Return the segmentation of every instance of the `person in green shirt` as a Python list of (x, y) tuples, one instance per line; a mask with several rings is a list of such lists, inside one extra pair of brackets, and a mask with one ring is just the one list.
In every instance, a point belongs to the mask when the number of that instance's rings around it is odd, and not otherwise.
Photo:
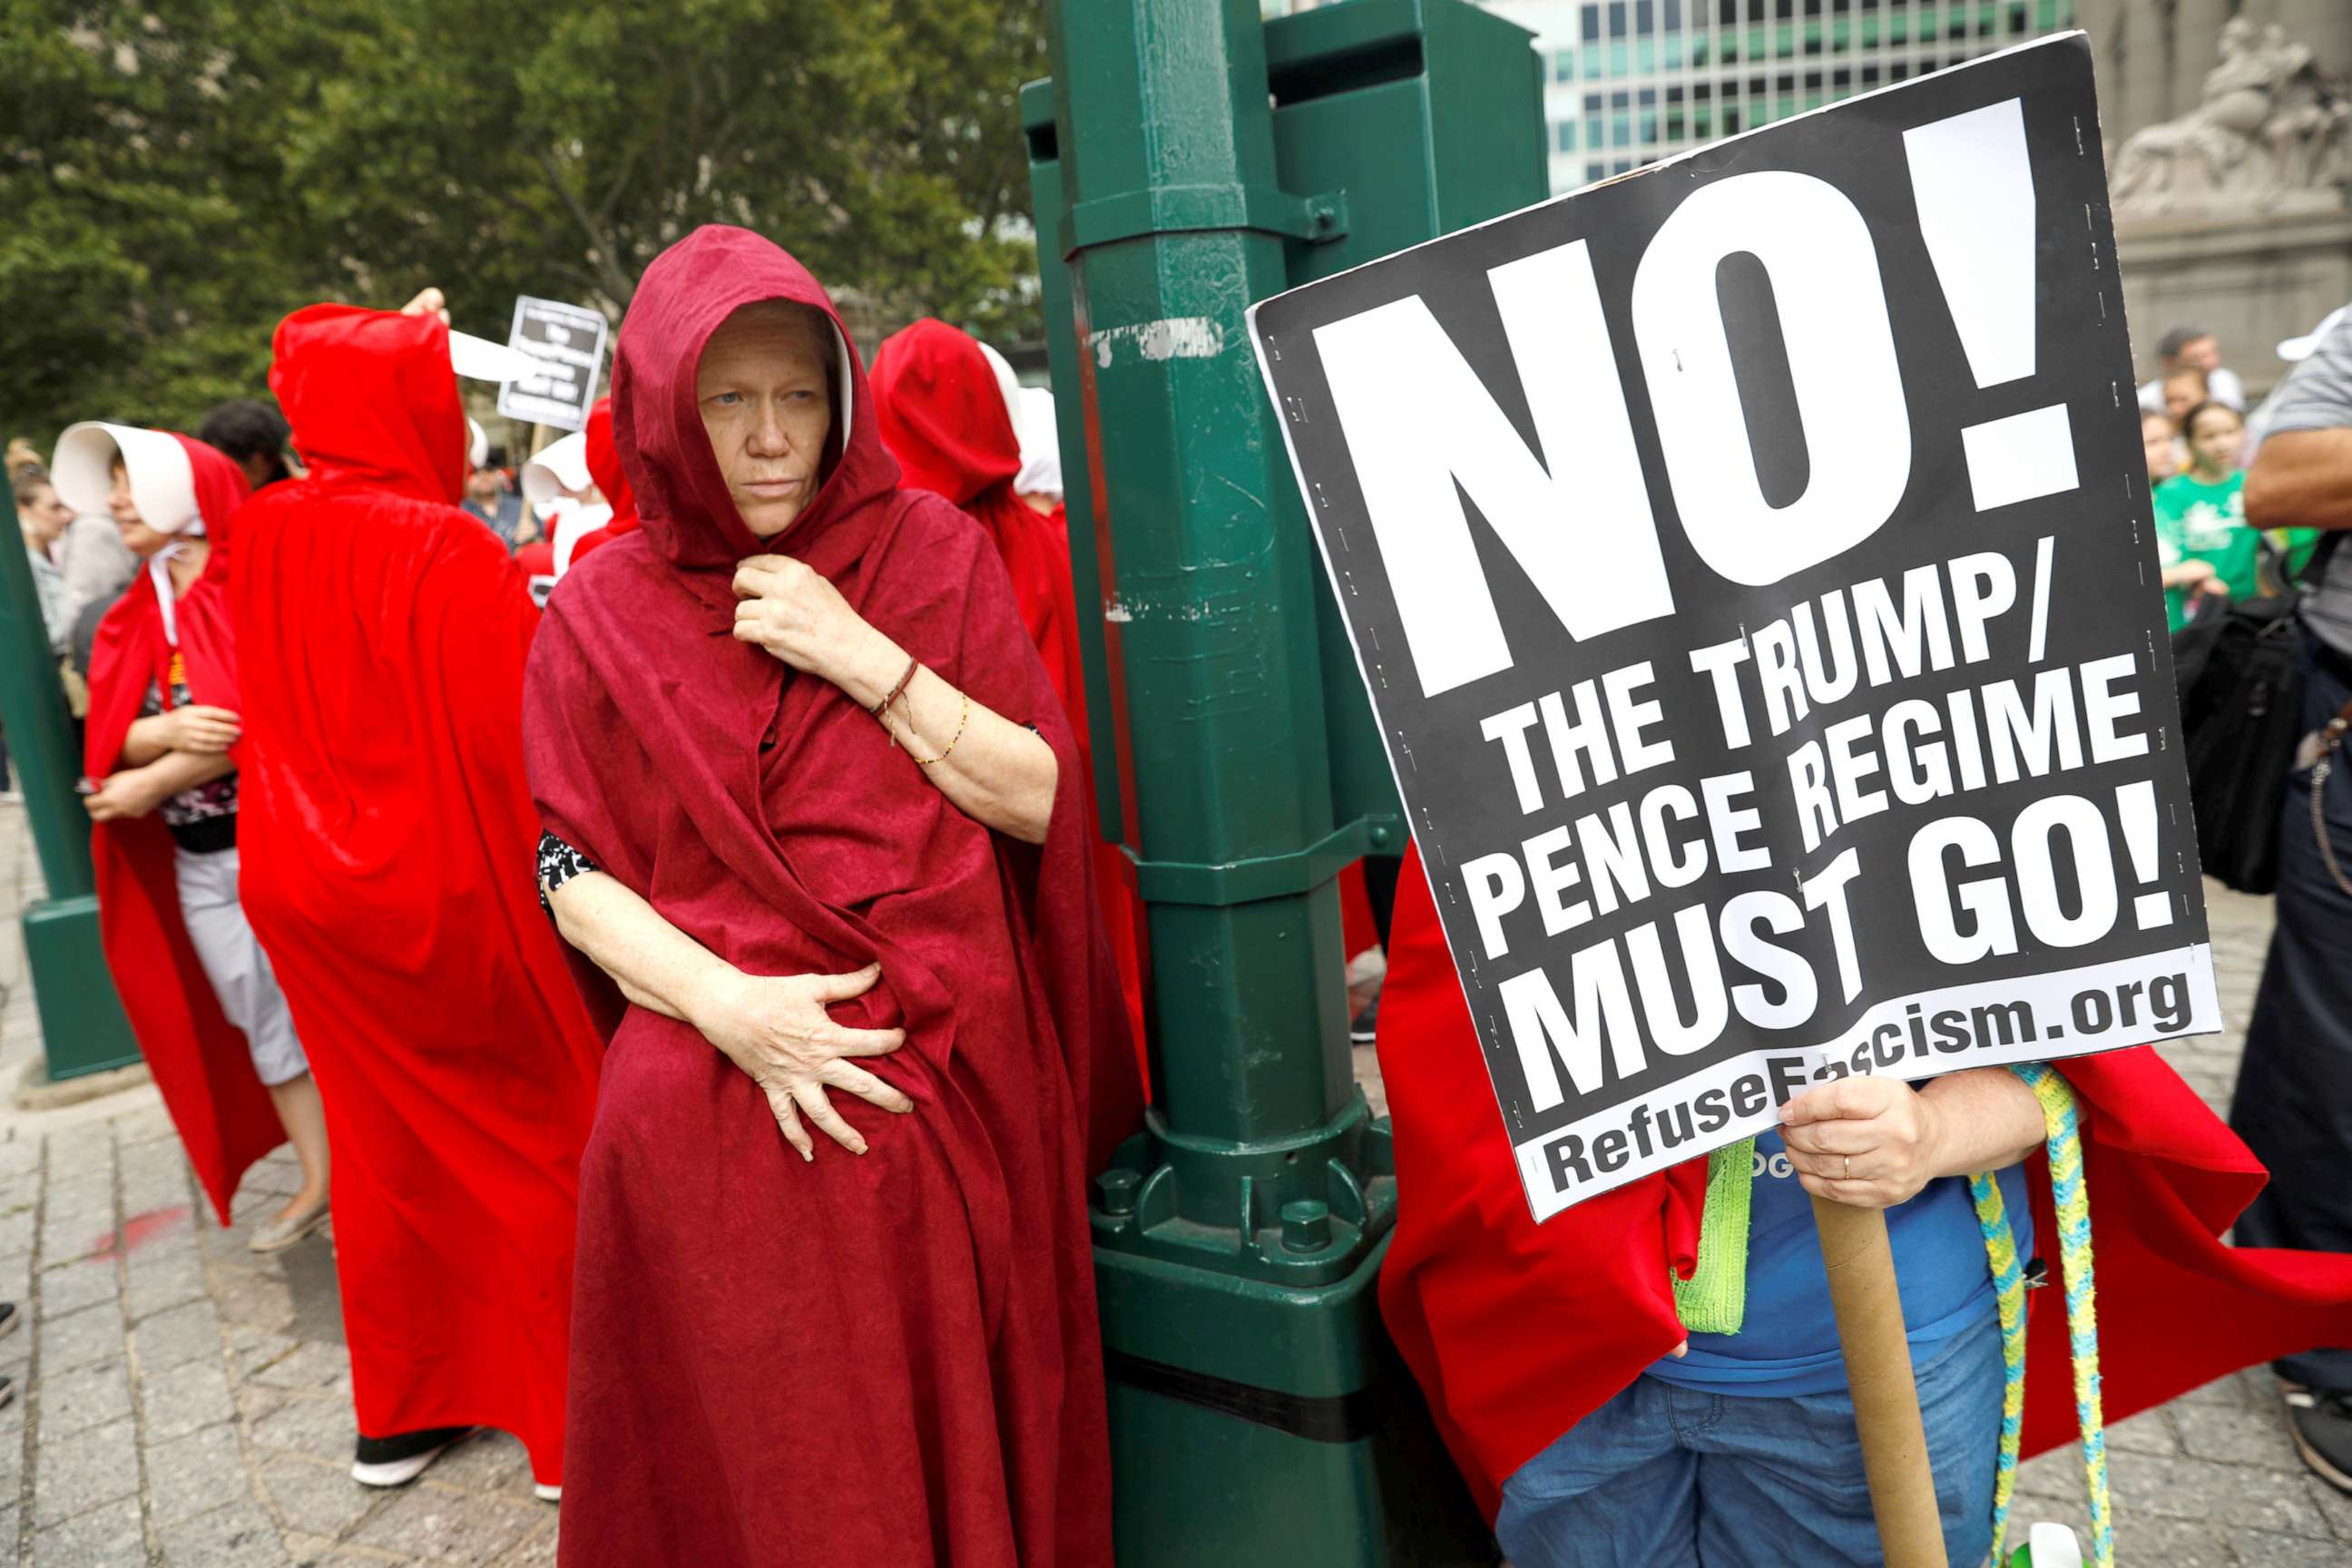
[(2180, 424), (2189, 458), (2188, 469), (2156, 485), (2152, 497), (2169, 624), (2176, 632), (2192, 617), (2204, 600), (2252, 597), (2260, 591), (2261, 536), (2245, 525), (2242, 499), (2243, 475), (2237, 462), (2243, 437), (2243, 417), (2229, 405), (2208, 400), (2190, 409)]

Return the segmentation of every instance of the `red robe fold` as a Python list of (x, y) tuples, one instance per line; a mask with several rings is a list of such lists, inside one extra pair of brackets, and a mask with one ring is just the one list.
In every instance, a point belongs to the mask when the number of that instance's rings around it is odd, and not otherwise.
[[(1022, 466), (1019, 441), (996, 376), (975, 339), (943, 322), (926, 318), (886, 340), (875, 355), (872, 380), (883, 442), (901, 469), (904, 484), (940, 494), (978, 521), (1006, 567), (1022, 624), (1035, 647), (1069, 721), (1092, 796), (1092, 756), (1066, 514), (1060, 506), (1041, 514), (1016, 497), (1011, 487)], [(1143, 913), (1131, 867), (1122, 850), (1092, 834), (1094, 874), (1136, 1041), (1145, 1038)]]
[[(1683, 1338), (1667, 1279), (1670, 1267), (1685, 1273), (1694, 1251), (1706, 1162), (1697, 1160), (1579, 1205), (1539, 1227), (1531, 1221), (1416, 848), (1401, 877), (1378, 1040), (1391, 1110), (1400, 1195), (1399, 1226), (1380, 1284), (1383, 1316), (1427, 1396), (1454, 1458), (1491, 1517), (1507, 1476), (1642, 1373)], [(2315, 1345), (2352, 1343), (2352, 1257), (2228, 1247), (2217, 1238), (2266, 1179), (2261, 1165), (2148, 1047), (2057, 1063), (2081, 1099), (2095, 1262), (2105, 1415), (2111, 1424), (2233, 1370)], [(2025, 1452), (2072, 1442), (2076, 1431), (2063, 1302), (2037, 1300), (2029, 1330)], [(2030, 1169), (2037, 1236), (2057, 1236), (2043, 1158)]]
[(521, 763), (521, 675), (538, 618), (522, 577), (496, 538), (457, 507), (467, 442), (442, 325), (430, 320), (320, 305), (298, 312), (278, 328), (272, 381), (310, 476), (257, 496), (242, 518), (234, 598), (244, 681), (243, 897), (248, 918), (270, 956), (322, 1089), (332, 1150), (338, 1264), (361, 1431), (374, 1437), (452, 1424), (498, 1426), (522, 1437), (540, 1481), (560, 1480), (578, 1156), (593, 1111), (600, 1048), (534, 891), (536, 823)]
[[(222, 1224), (245, 1170), (286, 1140), (274, 1105), (253, 1068), (246, 1036), (226, 1019), (187, 935), (178, 900), (172, 836), (158, 816), (93, 824), (91, 844), (103, 947), (123, 1008), (194, 1170)], [(179, 436), (212, 553), (204, 575), (173, 605), (180, 648), (193, 702), (235, 710), (240, 707), (227, 584), (231, 525), (247, 493), (245, 477), (234, 462), (207, 445)], [(92, 647), (84, 764), (93, 781), (116, 771), (124, 742), (152, 685), (170, 706), (172, 648), (152, 577), (143, 569), (100, 624)]]
[[(695, 368), (713, 330), (747, 302), (789, 299), (837, 319), (820, 286), (781, 249), (743, 229), (701, 228), (647, 269), (623, 331), (614, 374), (615, 430), (644, 525), (578, 565), (557, 591), (533, 656), (525, 723), (532, 781), (547, 825), (725, 961), (751, 973), (845, 973), (879, 961), (880, 984), (832, 1016), (850, 1026), (904, 1026), (907, 1045), (865, 1064), (918, 1102), (896, 1117), (836, 1090), (832, 1102), (871, 1144), (860, 1158), (819, 1134), (810, 1163), (788, 1147), (759, 1088), (688, 1025), (630, 1006), (593, 970), (583, 978), (614, 1028), (583, 1177), (563, 1563), (729, 1568), (937, 1563), (963, 1568), (1091, 1568), (1110, 1560), (1107, 1423), (1083, 1184), (1137, 1120), (1138, 1097), (1119, 995), (1091, 898), (1085, 775), (990, 542), (953, 507), (897, 488), (853, 353), (843, 352), (828, 473), (810, 506), (778, 540), (754, 541), (730, 503), (694, 400)], [(860, 614), (978, 701), (1042, 731), (1062, 763), (1047, 841), (1034, 849), (1000, 837), (957, 810), (868, 713), (835, 687), (731, 638), (735, 563), (763, 549), (795, 556), (828, 578)]]
[(581, 537), (574, 544), (570, 564), (576, 566), (583, 557), (607, 543), (636, 531), (640, 525), (634, 495), (620, 461), (612, 433), (611, 396), (606, 396), (594, 405), (584, 430), (586, 464), (593, 481), (613, 511), (608, 522)]

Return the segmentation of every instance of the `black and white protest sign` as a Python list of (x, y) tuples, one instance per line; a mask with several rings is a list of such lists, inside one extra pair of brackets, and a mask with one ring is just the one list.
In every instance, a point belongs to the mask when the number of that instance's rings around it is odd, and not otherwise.
[(509, 417), (574, 431), (583, 428), (596, 396), (609, 323), (601, 312), (565, 303), (523, 296), (517, 299), (509, 345), (538, 362), (531, 374), (502, 384), (498, 403), (499, 413)]
[(2095, 1051), (2219, 1027), (2087, 47), (2078, 34), (2013, 50), (1770, 127), (1282, 295), (1252, 312), (1260, 359), (1409, 811), (1511, 1142), (1537, 1217), (1772, 1124), (1778, 1105), (1822, 1079), (1862, 1071), (1907, 1078)]

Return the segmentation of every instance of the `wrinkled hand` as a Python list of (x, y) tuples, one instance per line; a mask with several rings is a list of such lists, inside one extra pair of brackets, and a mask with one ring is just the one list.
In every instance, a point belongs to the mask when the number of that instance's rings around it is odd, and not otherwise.
[(105, 822), (145, 816), (161, 804), (161, 795), (153, 788), (143, 767), (117, 772), (102, 781), (100, 788), (85, 798), (86, 809), (93, 821)]
[(770, 553), (746, 558), (740, 565), (731, 584), (739, 599), (733, 633), (737, 640), (759, 646), (787, 665), (841, 685), (850, 670), (873, 662), (881, 636), (851, 607), (830, 581), (801, 561)]
[(431, 315), (437, 318), (445, 327), (450, 325), (451, 318), (443, 291), (436, 287), (426, 287), (400, 309), (398, 313), (407, 316)]
[(699, 1000), (689, 1017), (694, 1026), (761, 1089), (784, 1136), (807, 1162), (814, 1159), (813, 1142), (802, 1121), (803, 1113), (841, 1145), (860, 1155), (868, 1150), (866, 1141), (830, 1104), (827, 1088), (842, 1089), (891, 1112), (909, 1113), (915, 1107), (910, 1098), (859, 1066), (851, 1058), (888, 1054), (905, 1042), (903, 1029), (866, 1030), (846, 1027), (833, 1021), (826, 1008), (865, 994), (879, 980), (879, 964), (852, 973), (754, 976), (730, 970)]
[(216, 707), (194, 704), (172, 710), (163, 716), (163, 731), (170, 750), (215, 755), (227, 752), (241, 738), (241, 720), (236, 712)]
[(1809, 1090), (1784, 1108), (1782, 1135), (1804, 1190), (1818, 1196), (1863, 1208), (1887, 1208), (1909, 1200), (1938, 1173), (1941, 1131), (1935, 1105), (1905, 1083), (1884, 1078), (1856, 1075)]

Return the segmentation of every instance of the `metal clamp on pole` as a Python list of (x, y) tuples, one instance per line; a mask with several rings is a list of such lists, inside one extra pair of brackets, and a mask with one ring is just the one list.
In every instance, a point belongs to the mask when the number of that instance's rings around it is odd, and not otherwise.
[(1139, 893), (1148, 902), (1225, 907), (1304, 893), (1333, 879), (1349, 865), (1367, 855), (1400, 853), (1405, 837), (1399, 823), (1394, 818), (1360, 817), (1299, 851), (1216, 864), (1207, 864), (1134, 858)]
[(1345, 192), (1302, 196), (1261, 184), (1227, 183), (1165, 185), (1128, 192), (1081, 203), (1071, 208), (1070, 236), (1065, 260), (1088, 248), (1156, 234), (1226, 230), (1254, 230), (1319, 245), (1343, 237), (1349, 230)]

